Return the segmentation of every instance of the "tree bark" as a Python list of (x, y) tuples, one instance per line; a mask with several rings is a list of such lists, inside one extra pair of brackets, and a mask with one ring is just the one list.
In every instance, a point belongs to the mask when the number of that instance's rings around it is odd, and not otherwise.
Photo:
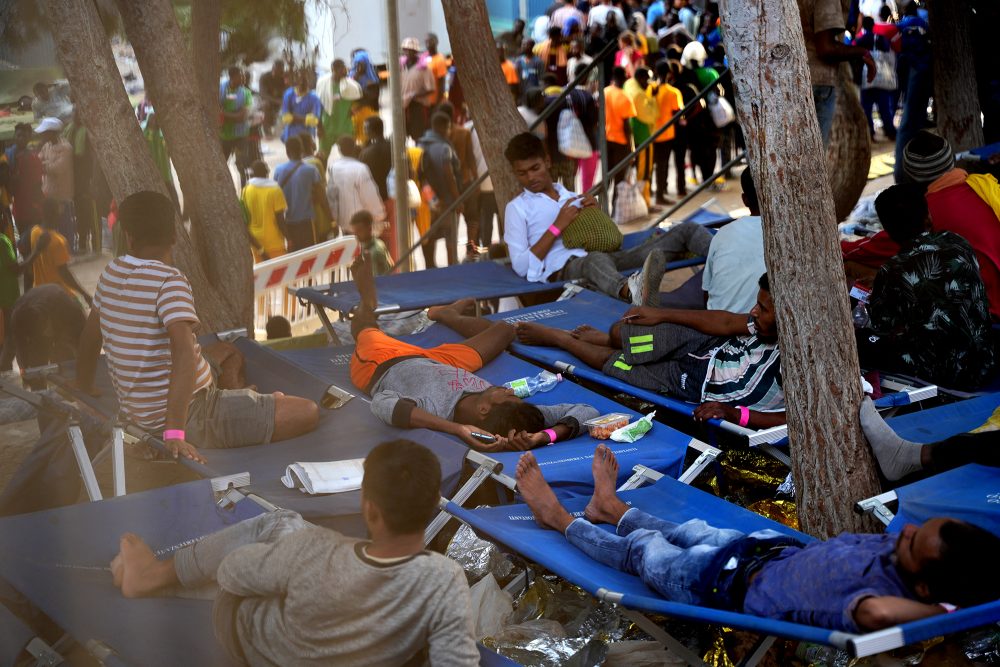
[(937, 132), (949, 142), (956, 153), (983, 145), (984, 137), (973, 53), (971, 5), (967, 0), (934, 0), (928, 4), (930, 26), (933, 30), (932, 51), (935, 72), (934, 81), (934, 105), (937, 124)]
[[(184, 269), (192, 283), (197, 301), (203, 298), (212, 300), (211, 309), (201, 302), (199, 313), (203, 324), (213, 331), (250, 326), (253, 308), (252, 264), (248, 235), (230, 172), (224, 159), (216, 127), (195, 110), (203, 108), (193, 78), (194, 65), (177, 23), (169, 0), (118, 0), (117, 5), (146, 83), (154, 98), (159, 124), (163, 130), (184, 195), (186, 210), (191, 213), (191, 227), (196, 253), (185, 257)], [(196, 263), (208, 281), (199, 284), (189, 269)]]
[[(168, 195), (160, 173), (154, 163), (122, 83), (109, 41), (92, 0), (42, 0), (41, 4), (50, 26), (58, 57), (73, 91), (76, 106), (92, 140), (98, 161), (106, 177), (115, 200), (121, 203), (127, 196), (140, 191), (155, 191)], [(177, 225), (177, 243), (174, 254), (178, 265), (192, 283), (198, 314), (204, 324), (212, 331), (213, 315), (224, 306), (198, 261), (190, 261), (195, 255), (194, 244), (179, 219)]]
[(191, 22), (191, 51), (196, 68), (198, 90), (199, 96), (202, 100), (209, 124), (213, 126), (218, 123), (218, 105), (221, 67), (220, 36), (222, 13), (222, 0), (193, 0)]
[(841, 63), (838, 74), (838, 86), (835, 117), (827, 150), (827, 165), (831, 183), (837, 221), (844, 220), (857, 203), (865, 187), (871, 162), (871, 141), (866, 119), (857, 89), (853, 82), (850, 64)]
[(463, 91), (483, 149), (496, 195), (499, 212), (502, 220), (506, 204), (522, 190), (503, 155), (506, 145), (512, 137), (527, 130), (527, 126), (514, 103), (500, 66), (484, 0), (442, 0), (446, 23), (458, 74), (462, 82)]
[(870, 522), (853, 511), (853, 502), (880, 492), (871, 453), (860, 429), (858, 411), (861, 398), (858, 361), (844, 280), (832, 197), (825, 162), (807, 157), (824, 155), (814, 107), (798, 9), (795, 0), (725, 0), (720, 3), (726, 50), (733, 72), (739, 118), (747, 140), (751, 168), (761, 203), (765, 244), (765, 259), (776, 309), (789, 434), (800, 524), (806, 532), (825, 538), (846, 531), (872, 530)]

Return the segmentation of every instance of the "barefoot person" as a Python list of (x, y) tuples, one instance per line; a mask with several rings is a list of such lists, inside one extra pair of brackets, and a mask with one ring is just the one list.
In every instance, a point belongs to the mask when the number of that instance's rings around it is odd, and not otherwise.
[(161, 436), (173, 455), (204, 462), (195, 445), (206, 448), (228, 448), (262, 444), (296, 437), (316, 428), (319, 407), (312, 401), (279, 393), (260, 394), (250, 389), (221, 390), (213, 380), (208, 361), (203, 357), (193, 330), (199, 324), (189, 280), (172, 263), (172, 248), (175, 242), (174, 205), (166, 196), (146, 190), (129, 196), (119, 205), (119, 222), (124, 228), (129, 254), (113, 260), (105, 269), (98, 282), (91, 311), (80, 340), (76, 382), (81, 391), (92, 392), (96, 365), (103, 344), (113, 386), (125, 417), (152, 434)]
[[(957, 606), (971, 606), (1000, 598), (1000, 576), (993, 565), (1000, 549), (1000, 538), (971, 524), (948, 518), (933, 518), (919, 527), (906, 525), (898, 536), (849, 534), (804, 545), (774, 530), (763, 530), (748, 534), (734, 529), (716, 528), (699, 519), (676, 524), (629, 507), (616, 496), (614, 488), (618, 465), (611, 450), (601, 444), (595, 453), (593, 464), (595, 491), (583, 518), (574, 518), (559, 504), (531, 452), (523, 454), (517, 466), (517, 487), (541, 526), (562, 532), (570, 543), (600, 563), (636, 576), (667, 600), (687, 604), (729, 609), (748, 614), (849, 632), (872, 631), (943, 613)], [(617, 526), (614, 534), (595, 525), (603, 522)]]
[(588, 365), (634, 386), (699, 403), (694, 415), (697, 420), (720, 419), (759, 429), (784, 424), (785, 416), (774, 305), (771, 298), (768, 279), (766, 274), (760, 277), (757, 303), (748, 315), (715, 310), (689, 310), (643, 307), (631, 308), (607, 334), (585, 325), (571, 332), (544, 326), (536, 322), (519, 322), (516, 326), (517, 338), (524, 344), (558, 347), (571, 353)]
[(237, 662), (255, 665), (394, 665), (427, 663), (457, 667), (479, 663), (473, 634), (469, 590), (463, 570), (452, 560), (423, 549), (424, 530), (437, 510), (441, 481), (440, 464), (430, 450), (408, 440), (395, 440), (378, 445), (365, 459), (361, 495), (361, 512), (371, 539), (360, 540), (308, 523), (292, 511), (278, 510), (235, 524), (176, 551), (173, 557), (160, 561), (138, 535), (126, 534), (120, 539), (120, 551), (111, 565), (115, 585), (129, 598), (166, 595), (180, 588), (195, 589), (218, 583), (214, 617), (216, 635)]
[[(372, 412), (386, 423), (402, 428), (426, 428), (454, 435), (473, 448), (490, 451), (524, 450), (576, 437), (583, 422), (599, 415), (594, 408), (583, 404), (534, 405), (525, 403), (509, 389), (493, 385), (473, 374), (498, 356), (513, 341), (514, 331), (509, 324), (464, 315), (474, 304), (471, 299), (459, 301), (449, 306), (430, 308), (427, 316), (466, 337), (465, 341), (425, 349), (392, 338), (378, 329), (373, 309), (377, 299), (369, 265), (362, 258), (355, 262), (352, 272), (361, 294), (361, 304), (351, 326), (357, 344), (350, 363), (351, 378), (356, 387), (372, 395)], [(495, 438), (488, 442), (482, 439), (483, 434)]]

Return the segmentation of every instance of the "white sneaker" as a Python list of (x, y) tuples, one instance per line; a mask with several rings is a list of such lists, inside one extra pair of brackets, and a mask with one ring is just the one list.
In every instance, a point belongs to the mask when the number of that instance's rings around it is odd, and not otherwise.
[(632, 299), (632, 305), (637, 306), (645, 306), (658, 307), (660, 302), (659, 297), (659, 288), (665, 269), (665, 256), (661, 250), (656, 249), (651, 251), (645, 260), (642, 269), (629, 277), (628, 282)]

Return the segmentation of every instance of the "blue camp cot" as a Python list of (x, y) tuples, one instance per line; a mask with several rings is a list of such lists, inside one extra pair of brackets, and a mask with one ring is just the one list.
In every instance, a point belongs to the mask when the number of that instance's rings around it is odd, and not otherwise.
[[(1000, 621), (1000, 601), (865, 634), (853, 634), (728, 611), (669, 602), (650, 590), (636, 577), (597, 563), (570, 544), (561, 533), (540, 528), (535, 522), (528, 506), (519, 505), (469, 510), (448, 502), (445, 510), (481, 533), (582, 588), (594, 597), (620, 604), (643, 629), (691, 665), (705, 665), (700, 658), (646, 618), (644, 614), (660, 614), (684, 620), (719, 625), (757, 633), (763, 637), (742, 663), (751, 665), (761, 658), (776, 636), (837, 647), (857, 657), (868, 656), (919, 641)], [(700, 518), (717, 527), (733, 528), (746, 532), (769, 528), (806, 541), (811, 538), (778, 523), (699, 490), (663, 477), (652, 486), (621, 493), (622, 500), (649, 513), (678, 523), (694, 518)], [(582, 511), (588, 500), (580, 498), (565, 503), (567, 510), (576, 515)]]

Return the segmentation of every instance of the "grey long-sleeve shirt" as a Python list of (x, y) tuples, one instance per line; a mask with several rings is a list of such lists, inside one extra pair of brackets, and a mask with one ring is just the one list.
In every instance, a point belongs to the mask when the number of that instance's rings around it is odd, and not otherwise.
[(431, 665), (449, 667), (478, 665), (479, 657), (473, 635), (468, 583), (458, 564), (439, 554), (425, 551), (399, 563), (383, 564), (367, 558), (362, 551), (363, 542), (324, 528), (310, 526), (270, 544), (261, 543), (246, 545), (225, 556), (216, 575), (221, 589), (242, 598), (236, 616), (236, 635), (250, 665), (335, 665), (397, 666), (427, 648)]
[[(491, 384), (473, 373), (424, 358), (414, 358), (399, 362), (386, 371), (372, 389), (372, 412), (384, 422), (402, 428), (409, 428), (412, 409), (418, 407), (443, 419), (453, 420), (455, 407), (465, 394), (484, 392)], [(568, 439), (577, 436), (583, 422), (599, 415), (598, 411), (588, 404), (535, 405), (542, 413), (546, 429), (562, 423), (572, 430)]]

